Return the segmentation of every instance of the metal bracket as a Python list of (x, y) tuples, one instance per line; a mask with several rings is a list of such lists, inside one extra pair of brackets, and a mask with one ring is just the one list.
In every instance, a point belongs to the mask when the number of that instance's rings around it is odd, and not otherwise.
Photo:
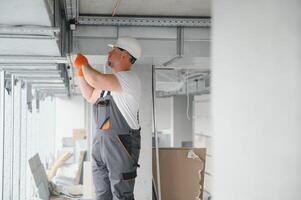
[(27, 84), (27, 96), (26, 94), (27, 100), (27, 106), (29, 111), (32, 112), (32, 101), (33, 97), (32, 92), (32, 88), (31, 84)]

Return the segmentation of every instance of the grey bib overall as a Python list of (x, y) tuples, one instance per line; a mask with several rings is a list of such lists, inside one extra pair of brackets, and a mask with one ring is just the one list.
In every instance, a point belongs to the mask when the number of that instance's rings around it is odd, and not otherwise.
[[(92, 148), (92, 169), (93, 179), (95, 187), (96, 197), (97, 200), (134, 200), (134, 194), (133, 196), (135, 180), (137, 173), (138, 162), (140, 151), (140, 129), (138, 130), (131, 129), (116, 105), (109, 91), (104, 98), (104, 90), (97, 101), (93, 106), (93, 112), (97, 128)], [(110, 128), (104, 130), (101, 128), (108, 120), (110, 124)]]

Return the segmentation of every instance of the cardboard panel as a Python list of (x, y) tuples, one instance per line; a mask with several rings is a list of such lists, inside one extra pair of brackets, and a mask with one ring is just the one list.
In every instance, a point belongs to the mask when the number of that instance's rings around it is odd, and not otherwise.
[[(196, 197), (198, 197), (200, 190), (200, 183), (203, 188), (204, 182), (204, 174), (205, 168), (201, 173), (201, 179), (200, 181), (199, 172), (202, 167), (202, 163), (198, 160), (191, 159), (187, 158), (188, 152), (192, 149), (196, 155), (200, 157), (203, 161), (205, 167), (206, 152), (206, 148), (160, 148), (159, 151), (160, 173), (161, 188), (161, 192), (162, 200), (196, 200)], [(157, 185), (157, 179), (155, 149), (153, 149), (153, 176)], [(202, 193), (201, 191), (200, 199), (202, 199)]]

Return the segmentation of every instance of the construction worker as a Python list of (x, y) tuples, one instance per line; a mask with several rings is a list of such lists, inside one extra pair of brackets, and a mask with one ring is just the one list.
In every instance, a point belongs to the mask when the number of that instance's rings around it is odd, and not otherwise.
[(79, 80), (79, 87), (84, 98), (89, 102), (93, 104), (93, 111), (96, 124), (96, 132), (92, 148), (92, 172), (96, 195), (96, 200), (134, 200), (134, 186), (137, 173), (138, 162), (140, 150), (140, 129), (138, 118), (139, 103), (141, 92), (141, 84), (139, 78), (131, 69), (136, 60), (140, 58), (141, 54), (141, 48), (136, 39), (129, 37), (124, 37), (118, 39), (115, 45), (108, 45), (113, 48), (108, 55), (108, 64), (112, 69), (112, 74), (104, 74), (96, 70), (90, 66), (86, 57), (78, 53), (74, 63), (76, 67)]

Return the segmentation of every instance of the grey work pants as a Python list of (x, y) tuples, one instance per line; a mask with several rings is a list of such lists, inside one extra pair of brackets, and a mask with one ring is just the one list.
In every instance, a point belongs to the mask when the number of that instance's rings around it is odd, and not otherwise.
[(134, 189), (137, 166), (140, 150), (140, 135), (131, 134), (123, 134), (119, 135), (116, 131), (108, 130), (105, 131), (99, 130), (95, 137), (93, 141), (92, 154), (92, 169), (93, 179), (95, 187), (96, 199), (99, 200), (134, 200)]

